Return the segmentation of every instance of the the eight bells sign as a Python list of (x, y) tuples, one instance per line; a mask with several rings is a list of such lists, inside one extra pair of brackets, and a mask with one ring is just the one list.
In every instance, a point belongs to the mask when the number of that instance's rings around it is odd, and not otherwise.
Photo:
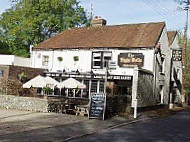
[(141, 53), (120, 53), (118, 56), (118, 65), (121, 67), (136, 67), (134, 66), (142, 67), (144, 63), (144, 55)]
[(182, 50), (173, 50), (172, 53), (172, 57), (173, 61), (182, 61)]

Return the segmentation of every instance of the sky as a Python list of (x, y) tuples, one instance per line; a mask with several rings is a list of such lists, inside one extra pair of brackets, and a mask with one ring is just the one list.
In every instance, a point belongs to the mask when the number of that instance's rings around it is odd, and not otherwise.
[[(185, 11), (179, 10), (180, 5), (173, 0), (79, 0), (81, 4), (85, 9), (86, 11), (90, 12), (91, 10), (91, 5), (93, 5), (93, 15), (96, 16), (100, 16), (105, 19), (107, 20), (107, 25), (115, 25), (126, 24), (137, 23), (156, 22), (160, 22), (165, 21), (167, 26), (168, 31), (169, 30), (183, 30), (185, 23), (186, 15)], [(0, 14), (6, 10), (7, 9), (11, 7), (11, 3), (7, 0), (0, 0)]]

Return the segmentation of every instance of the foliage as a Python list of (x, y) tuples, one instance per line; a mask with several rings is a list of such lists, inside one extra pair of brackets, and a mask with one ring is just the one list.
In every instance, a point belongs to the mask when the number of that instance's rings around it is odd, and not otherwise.
[(58, 61), (60, 62), (64, 59), (62, 57), (57, 57)]
[(26, 82), (27, 77), (23, 71), (22, 73), (21, 73), (18, 75), (19, 79), (19, 81), (23, 82), (22, 83)]
[(43, 92), (47, 95), (51, 94), (53, 91), (54, 90), (49, 87), (44, 87), (43, 90)]
[[(187, 44), (187, 48), (186, 52), (187, 60), (186, 75), (186, 81), (185, 88), (190, 88), (190, 81), (189, 83), (190, 77), (190, 39), (188, 39)], [(183, 50), (184, 44), (183, 38), (184, 40), (184, 38), (182, 33), (178, 32), (179, 34), (178, 33), (179, 43), (180, 46)]]
[(77, 0), (12, 0), (13, 4), (12, 8), (3, 13), (0, 18), (0, 27), (4, 30), (2, 30), (4, 34), (3, 39), (9, 45), (11, 53), (17, 55), (28, 56), (29, 52), (29, 46), (38, 44), (46, 39), (51, 37), (62, 31), (73, 27), (77, 27), (81, 26), (87, 22), (86, 14), (83, 8)]
[(187, 88), (186, 91), (186, 93), (190, 95), (190, 88)]
[(73, 59), (75, 62), (78, 61), (79, 61), (79, 57), (78, 56), (74, 56)]
[(9, 50), (9, 49), (8, 45), (4, 42), (0, 41), (0, 54), (11, 54)]

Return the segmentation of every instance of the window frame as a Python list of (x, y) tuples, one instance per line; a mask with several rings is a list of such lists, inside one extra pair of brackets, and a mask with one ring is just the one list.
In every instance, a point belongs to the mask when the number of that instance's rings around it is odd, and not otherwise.
[[(106, 62), (105, 57), (109, 57), (109, 56), (106, 56), (106, 54), (110, 54), (110, 55), (110, 59), (108, 60), (112, 60), (112, 52), (110, 51), (93, 51), (92, 53), (91, 68), (92, 69), (101, 69), (105, 68), (105, 60)], [(95, 59), (95, 54), (100, 54), (100, 59)], [(95, 63), (96, 62), (100, 62), (100, 66), (96, 66)]]
[(42, 58), (42, 66), (47, 66), (45, 67), (49, 66), (49, 56), (47, 55), (43, 55)]
[(0, 77), (4, 77), (4, 70), (1, 70), (0, 68)]

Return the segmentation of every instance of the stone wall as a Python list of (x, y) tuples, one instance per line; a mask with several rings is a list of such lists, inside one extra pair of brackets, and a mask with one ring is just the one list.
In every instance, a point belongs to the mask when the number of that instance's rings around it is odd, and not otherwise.
[(143, 70), (139, 70), (138, 77), (137, 95), (138, 103), (138, 107), (144, 107), (156, 105), (158, 102), (159, 104), (159, 95), (154, 95), (153, 91), (154, 87), (153, 89), (154, 82), (153, 84), (154, 81), (154, 78), (152, 73), (148, 71)]
[(33, 111), (44, 112), (48, 112), (47, 108), (48, 104), (48, 101), (45, 99), (35, 98), (27, 97), (23, 97), (8, 95), (0, 95), (0, 107), (8, 109), (13, 109), (24, 110)]

